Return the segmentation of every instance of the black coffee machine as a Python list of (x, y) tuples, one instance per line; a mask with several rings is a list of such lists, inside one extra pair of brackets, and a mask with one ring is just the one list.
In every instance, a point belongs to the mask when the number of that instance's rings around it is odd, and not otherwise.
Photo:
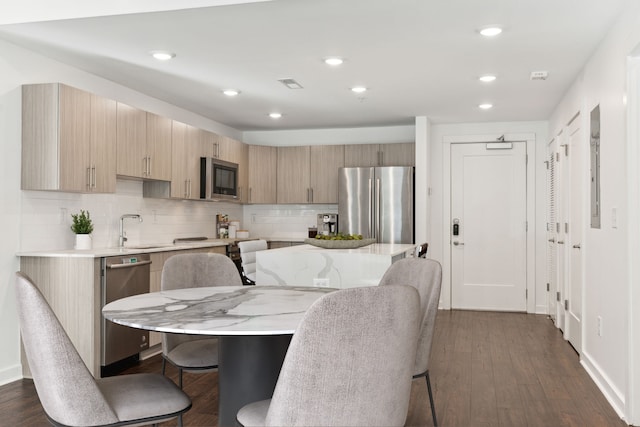
[(324, 235), (336, 235), (338, 232), (338, 215), (329, 213), (330, 214), (317, 214), (317, 233)]

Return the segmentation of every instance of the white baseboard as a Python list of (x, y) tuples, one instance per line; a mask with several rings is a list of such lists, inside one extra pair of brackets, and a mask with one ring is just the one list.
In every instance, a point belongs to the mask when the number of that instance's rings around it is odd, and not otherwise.
[(600, 368), (587, 353), (583, 351), (580, 358), (580, 362), (581, 364), (598, 387), (619, 417), (623, 420), (625, 420), (625, 395), (616, 387), (612, 383), (609, 378)]
[(548, 306), (546, 305), (536, 305), (535, 308), (535, 313), (533, 314), (548, 314)]
[(4, 385), (21, 379), (23, 378), (22, 371), (22, 365), (18, 364), (5, 369), (0, 370), (0, 385)]

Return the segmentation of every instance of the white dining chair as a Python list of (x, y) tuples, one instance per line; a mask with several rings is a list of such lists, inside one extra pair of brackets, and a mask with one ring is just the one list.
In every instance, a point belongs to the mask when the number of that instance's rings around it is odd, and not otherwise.
[(407, 416), (419, 326), (420, 311), (417, 291), (409, 286), (351, 288), (329, 293), (318, 300), (307, 310), (292, 339), (276, 384), (272, 399), (251, 403), (241, 408), (236, 419), (243, 427), (258, 426), (403, 426)]
[(442, 275), (441, 265), (436, 260), (420, 258), (405, 258), (394, 263), (389, 267), (379, 282), (379, 286), (392, 285), (410, 285), (417, 289), (420, 298), (421, 322), (413, 378), (425, 377), (434, 426), (438, 426), (429, 372), (429, 361), (441, 289)]
[(50, 306), (30, 278), (19, 272), (15, 274), (16, 296), (22, 342), (39, 399), (50, 423), (56, 426), (106, 426), (145, 425), (178, 418), (178, 425), (182, 426), (182, 414), (191, 408), (191, 400), (171, 381), (162, 375), (150, 373), (114, 376), (95, 380), (89, 371)]
[[(239, 272), (231, 259), (224, 255), (211, 253), (198, 253), (194, 254), (180, 254), (170, 257), (165, 263), (162, 271), (161, 282), (161, 290), (217, 286), (241, 286), (242, 282)], [(206, 372), (216, 369), (218, 365), (218, 339), (214, 337), (206, 337), (194, 335), (162, 333), (162, 371), (164, 375), (166, 368), (166, 360), (179, 369), (179, 385), (182, 389), (183, 381), (183, 371), (198, 372)]]

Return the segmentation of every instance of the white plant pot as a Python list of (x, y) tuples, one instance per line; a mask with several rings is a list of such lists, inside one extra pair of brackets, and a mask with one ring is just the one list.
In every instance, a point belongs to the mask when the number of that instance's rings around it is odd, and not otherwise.
[(76, 234), (76, 240), (74, 249), (79, 250), (90, 250), (92, 247), (92, 242), (91, 235), (89, 234)]

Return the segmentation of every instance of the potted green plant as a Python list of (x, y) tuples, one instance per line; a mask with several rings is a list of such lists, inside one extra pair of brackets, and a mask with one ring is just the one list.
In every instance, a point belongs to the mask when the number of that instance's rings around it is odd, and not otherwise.
[(76, 234), (76, 239), (75, 248), (77, 250), (87, 250), (92, 248), (91, 234), (93, 230), (93, 224), (88, 211), (81, 210), (79, 214), (71, 214), (72, 220), (71, 230)]

